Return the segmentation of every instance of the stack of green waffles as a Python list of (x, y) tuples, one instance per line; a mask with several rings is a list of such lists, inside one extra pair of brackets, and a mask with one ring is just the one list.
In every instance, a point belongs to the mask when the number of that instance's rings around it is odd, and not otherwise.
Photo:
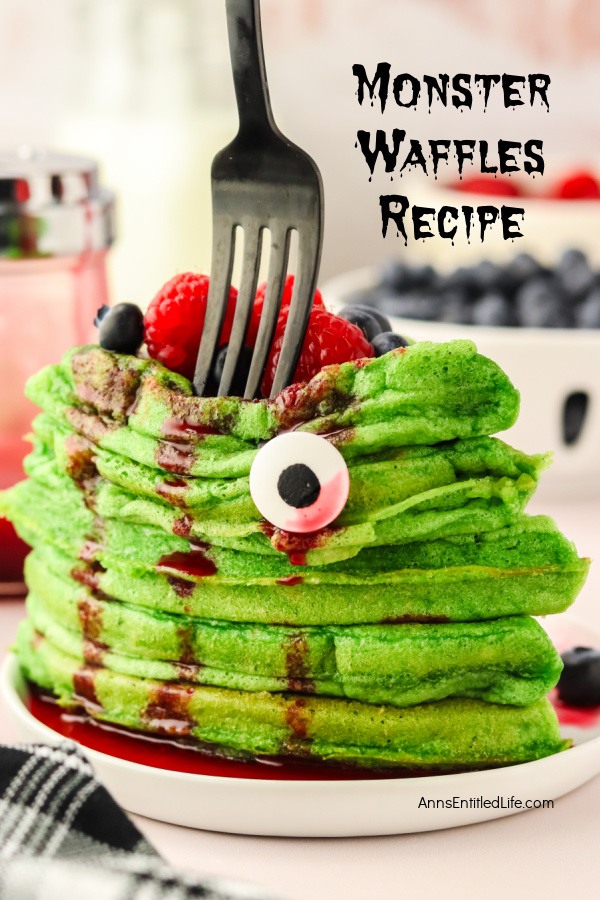
[[(466, 340), (444, 344), (423, 343), (370, 360), (327, 367), (307, 385), (290, 387), (272, 401), (193, 397), (189, 382), (155, 362), (90, 347), (77, 349), (30, 380), (28, 395), (43, 410), (34, 423), (34, 448), (26, 463), (28, 479), (1, 496), (0, 507), (34, 549), (27, 560), (28, 616), (18, 634), (17, 653), (28, 679), (57, 695), (60, 704), (83, 706), (91, 716), (132, 729), (170, 735), (225, 755), (289, 757), (415, 769), (458, 770), (533, 760), (564, 749), (553, 709), (544, 696), (558, 680), (562, 662), (541, 626), (531, 617), (561, 612), (574, 600), (588, 567), (550, 519), (523, 513), (548, 458), (526, 455), (490, 435), (512, 426), (518, 412), (518, 394), (502, 371)], [(250, 466), (265, 441), (292, 429), (320, 434), (338, 447), (350, 471), (350, 497), (340, 517), (318, 533), (293, 536), (263, 520), (249, 493)]]

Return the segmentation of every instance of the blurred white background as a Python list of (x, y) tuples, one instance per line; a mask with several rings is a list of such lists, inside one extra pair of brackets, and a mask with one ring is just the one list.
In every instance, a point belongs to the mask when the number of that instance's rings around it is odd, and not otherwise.
[[(313, 155), (323, 174), (326, 198), (326, 232), (321, 278), (404, 251), (397, 241), (382, 241), (377, 198), (384, 183), (369, 183), (365, 162), (354, 146), (357, 128), (400, 127), (416, 138), (544, 139), (546, 156), (566, 157), (578, 163), (594, 159), (600, 142), (600, 2), (594, 0), (312, 0), (262, 0), (266, 57), (275, 117), (284, 132)], [(213, 154), (236, 132), (223, 0), (0, 0), (0, 97), (4, 146), (27, 142), (95, 156), (100, 162), (104, 182), (118, 193), (120, 235), (111, 262), (114, 293), (117, 298), (145, 304), (163, 282), (180, 269), (210, 269), (210, 164)], [(352, 64), (360, 61), (369, 69), (382, 59), (391, 63), (393, 73), (546, 72), (552, 77), (550, 113), (526, 106), (510, 112), (494, 102), (486, 112), (436, 108), (435, 114), (402, 110), (391, 103), (385, 113), (357, 104)], [(393, 192), (408, 192), (419, 203), (418, 190), (396, 182)], [(545, 181), (553, 178), (550, 164)]]

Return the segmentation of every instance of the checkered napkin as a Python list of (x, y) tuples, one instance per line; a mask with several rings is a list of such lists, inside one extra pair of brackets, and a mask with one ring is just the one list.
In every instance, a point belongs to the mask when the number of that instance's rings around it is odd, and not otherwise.
[(77, 748), (69, 743), (56, 746), (36, 745), (0, 746), (0, 900), (164, 900), (187, 900), (192, 897), (207, 900), (268, 900), (268, 895), (243, 885), (222, 880), (209, 881), (176, 872), (164, 863), (94, 776), (90, 765)]

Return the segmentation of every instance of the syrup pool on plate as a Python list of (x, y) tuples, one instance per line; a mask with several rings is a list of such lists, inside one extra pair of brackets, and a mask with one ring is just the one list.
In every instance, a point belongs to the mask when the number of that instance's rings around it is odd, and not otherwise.
[[(92, 750), (123, 760), (168, 771), (207, 776), (278, 781), (335, 781), (421, 777), (433, 774), (423, 770), (366, 769), (307, 761), (289, 761), (282, 758), (265, 758), (254, 760), (230, 759), (204, 752), (170, 738), (143, 734), (92, 719), (83, 712), (66, 710), (58, 706), (53, 698), (34, 688), (28, 688), (24, 703), (33, 717), (58, 734)], [(562, 726), (573, 727), (580, 733), (584, 730), (597, 730), (600, 723), (600, 707), (589, 709), (579, 709), (561, 704), (553, 690), (550, 696)]]

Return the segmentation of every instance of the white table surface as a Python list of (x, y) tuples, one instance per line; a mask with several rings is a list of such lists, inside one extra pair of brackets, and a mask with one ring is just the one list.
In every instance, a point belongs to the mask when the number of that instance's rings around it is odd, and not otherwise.
[[(555, 803), (554, 809), (530, 811), (491, 822), (450, 830), (403, 836), (354, 839), (278, 839), (228, 835), (190, 830), (134, 816), (134, 821), (162, 855), (175, 866), (203, 874), (224, 875), (259, 884), (288, 900), (391, 900), (402, 897), (437, 898), (553, 898), (596, 896), (600, 879), (600, 776)], [(579, 619), (600, 630), (600, 497), (574, 502), (535, 499), (527, 511), (551, 513), (565, 533), (576, 543), (581, 554), (599, 559), (573, 609)], [(6, 653), (23, 612), (22, 601), (0, 599), (0, 659)], [(14, 742), (19, 739), (0, 711), (0, 742)]]

